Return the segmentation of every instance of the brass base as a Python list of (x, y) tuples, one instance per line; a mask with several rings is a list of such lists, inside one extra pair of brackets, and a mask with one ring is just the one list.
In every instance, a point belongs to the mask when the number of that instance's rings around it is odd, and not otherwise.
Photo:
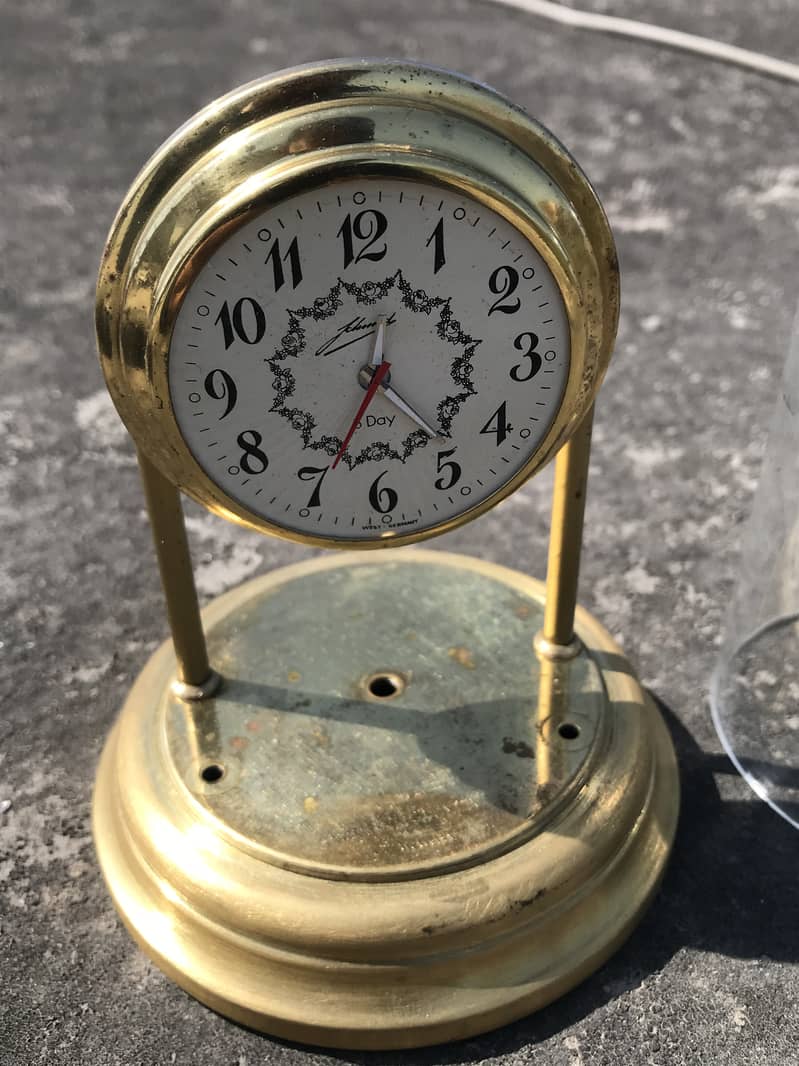
[(577, 610), (578, 655), (564, 660), (539, 659), (531, 649), (542, 618), (543, 584), (521, 574), (470, 558), (412, 549), (378, 557), (359, 555), (314, 560), (261, 577), (218, 599), (203, 613), (212, 663), (224, 680), (215, 695), (193, 702), (181, 700), (172, 687), (176, 662), (170, 643), (158, 649), (137, 679), (101, 758), (94, 803), (95, 840), (104, 875), (126, 926), (160, 967), (197, 998), (241, 1023), (289, 1039), (342, 1048), (404, 1048), (468, 1037), (541, 1008), (595, 970), (631, 931), (657, 886), (672, 843), (679, 809), (675, 756), (662, 720), (609, 635), (587, 613)]

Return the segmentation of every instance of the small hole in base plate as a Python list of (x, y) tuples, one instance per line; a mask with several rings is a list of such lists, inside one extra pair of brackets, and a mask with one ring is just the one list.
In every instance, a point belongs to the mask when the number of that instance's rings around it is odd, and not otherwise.
[(368, 687), (371, 694), (379, 698), (389, 698), (397, 694), (398, 688), (396, 681), (388, 675), (377, 675), (369, 681)]
[(216, 763), (212, 763), (204, 767), (201, 772), (200, 775), (205, 782), (210, 783), (216, 783), (224, 776), (224, 767)]
[(580, 733), (580, 729), (575, 723), (565, 722), (558, 727), (558, 733), (561, 738), (568, 740), (573, 740), (579, 737)]
[(406, 677), (399, 673), (391, 670), (380, 670), (364, 678), (361, 682), (361, 692), (367, 696), (379, 700), (388, 700), (400, 696), (405, 691), (408, 681)]

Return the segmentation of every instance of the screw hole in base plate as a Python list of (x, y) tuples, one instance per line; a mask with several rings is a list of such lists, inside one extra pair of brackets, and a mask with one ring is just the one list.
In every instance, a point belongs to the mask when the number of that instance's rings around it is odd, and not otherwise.
[(402, 694), (406, 686), (406, 680), (400, 674), (389, 671), (381, 671), (366, 678), (364, 684), (369, 696), (379, 700), (386, 700), (391, 699)]
[(215, 783), (223, 778), (225, 771), (222, 765), (216, 763), (212, 763), (205, 766), (200, 773), (201, 778), (207, 783)]

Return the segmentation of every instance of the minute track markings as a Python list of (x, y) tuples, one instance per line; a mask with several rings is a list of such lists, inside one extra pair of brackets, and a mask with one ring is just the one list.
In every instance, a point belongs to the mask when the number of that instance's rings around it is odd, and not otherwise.
[[(220, 245), (203, 270), (226, 281), (222, 295), (205, 288), (211, 322), (227, 299), (231, 321), (236, 304), (244, 328), (236, 333), (225, 361), (221, 326), (186, 322), (182, 338), (184, 351), (202, 351), (201, 363), (178, 362), (199, 376), (179, 379), (186, 422), (193, 422), (194, 455), (222, 476), (211, 478), (250, 513), (283, 528), (312, 536), (377, 541), (382, 533), (403, 538), (410, 523), (420, 531), (439, 527), (500, 494), (541, 441), (557, 404), (548, 399), (540, 420), (528, 415), (530, 439), (500, 442), (489, 478), (469, 476), (484, 446), (471, 438), (472, 417), (456, 416), (441, 436), (422, 438), (427, 449), (414, 450), (400, 463), (385, 454), (415, 428), (380, 395), (368, 414), (370, 425), (359, 427), (350, 448), (371, 449), (360, 466), (347, 469), (334, 491), (329, 474), (321, 493), (321, 507), (308, 508), (291, 479), (306, 464), (323, 469), (332, 462), (324, 437), (341, 431), (332, 413), (332, 398), (348, 396), (357, 408), (356, 374), (367, 362), (376, 319), (393, 317), (386, 331), (385, 361), (393, 363), (391, 388), (434, 427), (439, 427), (442, 372), (459, 351), (441, 346), (450, 316), (486, 352), (497, 349), (496, 366), (474, 357), (474, 385), (488, 413), (506, 396), (508, 372), (521, 358), (522, 377), (541, 373), (554, 380), (543, 388), (557, 393), (570, 365), (558, 316), (558, 335), (531, 342), (541, 324), (532, 308), (547, 309), (559, 293), (545, 264), (504, 218), (475, 211), (475, 201), (452, 189), (443, 198), (410, 180), (395, 178), (384, 184), (364, 178), (325, 192), (325, 199), (306, 193), (284, 202), (282, 220), (266, 211), (247, 225), (269, 248), (281, 232), (280, 260), (288, 250), (285, 242), (296, 238), (303, 264), (293, 300), (288, 257), (284, 264), (286, 286), (272, 298), (272, 273), (267, 262), (267, 293), (261, 293), (263, 281), (254, 243), (239, 239)], [(240, 450), (219, 459), (223, 443), (208, 438), (221, 431), (261, 434), (274, 492), (270, 499), (258, 478), (226, 473), (227, 466), (240, 464)], [(263, 378), (256, 378), (256, 365), (268, 369), (278, 348), (286, 350), (273, 371), (292, 370), (296, 383), (283, 402), (295, 425), (284, 417), (277, 426), (269, 392), (262, 403)], [(519, 308), (499, 308), (486, 323), (488, 276), (500, 266), (519, 273), (519, 281), (500, 303), (510, 305), (521, 296)], [(213, 398), (209, 411), (189, 420), (188, 390), (212, 375)], [(348, 212), (365, 215), (353, 236), (353, 262), (343, 264), (342, 239), (333, 236)], [(297, 350), (284, 343), (293, 310), (315, 308), (315, 314), (298, 320), (303, 337)], [(300, 418), (313, 417), (316, 452), (301, 452)], [(450, 309), (443, 319), (426, 309), (431, 299), (441, 299)], [(537, 304), (532, 303), (521, 279), (536, 276)], [(424, 246), (440, 219), (443, 227), (438, 247)], [(369, 489), (379, 474), (379, 507), (370, 503)], [(371, 204), (385, 214), (376, 238)], [(404, 288), (384, 286), (401, 269)], [(357, 333), (340, 331), (355, 319), (366, 327)], [(194, 348), (185, 346), (190, 329), (200, 335)], [(256, 300), (267, 319), (265, 332), (259, 327)], [(224, 263), (237, 270), (235, 280), (226, 277)], [(513, 340), (524, 334), (522, 346), (514, 352)], [(450, 488), (448, 493), (435, 489), (436, 479)], [(351, 530), (346, 529), (346, 511), (352, 515)], [(412, 305), (425, 315), (408, 315)], [(341, 335), (328, 352), (324, 345)]]

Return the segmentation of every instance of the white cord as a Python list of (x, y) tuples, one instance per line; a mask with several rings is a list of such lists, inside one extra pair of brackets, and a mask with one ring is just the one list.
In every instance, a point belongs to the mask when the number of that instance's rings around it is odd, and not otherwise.
[(799, 65), (698, 35), (665, 28), (636, 20), (582, 11), (547, 0), (492, 0), (494, 2), (518, 8), (532, 14), (574, 28), (591, 30), (643, 41), (693, 53), (711, 59), (749, 69), (773, 78), (799, 84)]

